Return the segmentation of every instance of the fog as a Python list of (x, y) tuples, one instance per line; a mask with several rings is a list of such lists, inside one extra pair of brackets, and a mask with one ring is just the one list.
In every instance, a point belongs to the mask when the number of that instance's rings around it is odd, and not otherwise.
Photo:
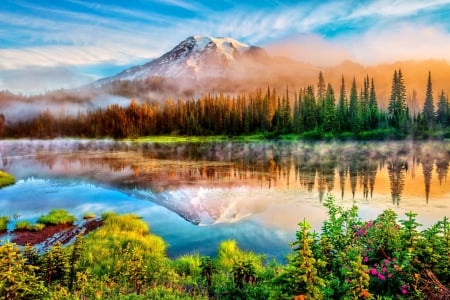
[(80, 91), (70, 90), (61, 90), (49, 92), (44, 94), (31, 96), (15, 95), (6, 91), (0, 93), (0, 112), (6, 116), (6, 121), (17, 121), (32, 118), (41, 113), (47, 111), (55, 116), (76, 115), (76, 114), (94, 110), (105, 107), (112, 104), (118, 104), (122, 106), (126, 106), (130, 104), (130, 99), (115, 95), (106, 94), (101, 91), (97, 91), (85, 89)]

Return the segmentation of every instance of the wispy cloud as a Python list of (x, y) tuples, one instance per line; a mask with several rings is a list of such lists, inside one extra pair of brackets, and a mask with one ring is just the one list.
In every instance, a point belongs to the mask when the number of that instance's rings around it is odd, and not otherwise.
[(450, 0), (430, 0), (426, 1), (414, 0), (378, 0), (372, 2), (368, 4), (361, 4), (349, 15), (349, 19), (356, 18), (360, 18), (370, 16), (407, 16), (416, 14), (424, 10), (435, 9), (439, 8), (445, 5), (450, 4)]
[(205, 7), (194, 1), (173, 0), (154, 0), (154, 2), (157, 2), (165, 4), (171, 6), (182, 8), (188, 10), (197, 12), (200, 10), (206, 9), (205, 8)]
[(77, 47), (69, 46), (45, 46), (17, 49), (4, 49), (0, 50), (0, 68), (6, 70), (20, 69), (29, 66), (34, 66), (49, 67), (61, 65), (70, 65), (77, 66), (81, 65), (102, 64), (108, 62), (114, 64), (126, 64), (136, 60), (141, 60), (144, 58), (159, 56), (159, 52), (156, 51), (152, 52), (146, 49), (138, 48), (133, 48), (129, 46), (123, 46), (110, 44), (102, 46), (81, 46)]
[(99, 65), (107, 63), (122, 65), (156, 57), (169, 50), (184, 38), (196, 34), (234, 37), (250, 44), (264, 46), (289, 40), (293, 50), (289, 55), (311, 62), (331, 63), (346, 57), (366, 63), (374, 63), (391, 59), (435, 57), (448, 59), (450, 51), (448, 24), (450, 0), (437, 0), (421, 1), (417, 0), (331, 1), (303, 1), (290, 4), (284, 1), (268, 0), (241, 3), (233, 1), (217, 2), (210, 1), (154, 0), (131, 1), (125, 5), (120, 2), (73, 0), (64, 0), (47, 3), (24, 0), (3, 0), (0, 5), (0, 68), (7, 70), (22, 69), (28, 66), (46, 67)]

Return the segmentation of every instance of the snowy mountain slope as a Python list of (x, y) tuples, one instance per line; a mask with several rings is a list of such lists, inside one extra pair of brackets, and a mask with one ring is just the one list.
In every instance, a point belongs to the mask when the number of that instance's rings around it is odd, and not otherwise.
[(247, 45), (231, 38), (215, 38), (204, 36), (193, 36), (184, 40), (171, 50), (160, 57), (146, 64), (128, 69), (114, 76), (99, 80), (97, 84), (102, 84), (117, 80), (140, 80), (152, 77), (199, 79), (224, 77), (228, 71), (243, 60), (247, 59), (256, 59), (267, 56), (262, 48)]

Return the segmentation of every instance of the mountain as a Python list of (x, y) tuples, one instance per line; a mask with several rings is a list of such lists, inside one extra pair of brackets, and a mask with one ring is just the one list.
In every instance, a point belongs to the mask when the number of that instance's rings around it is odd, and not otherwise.
[(148, 99), (160, 101), (176, 98), (193, 98), (202, 96), (208, 93), (223, 93), (235, 95), (241, 93), (253, 92), (257, 89), (269, 87), (279, 89), (284, 89), (288, 86), (298, 88), (310, 83), (310, 79), (316, 77), (320, 69), (314, 66), (283, 57), (269, 56), (263, 48), (245, 44), (232, 38), (224, 37), (216, 38), (205, 36), (193, 36), (184, 40), (162, 56), (145, 64), (125, 70), (113, 76), (101, 79), (89, 86), (109, 94), (122, 96), (127, 98)]
[(231, 38), (216, 38), (205, 36), (193, 36), (186, 39), (180, 43), (171, 50), (160, 57), (143, 65), (130, 68), (121, 72), (117, 75), (99, 80), (97, 83), (102, 84), (117, 80), (142, 80), (153, 77), (193, 79), (218, 78), (225, 77), (229, 71), (238, 64), (251, 60), (260, 60), (268, 57), (263, 49), (255, 46), (250, 46)]

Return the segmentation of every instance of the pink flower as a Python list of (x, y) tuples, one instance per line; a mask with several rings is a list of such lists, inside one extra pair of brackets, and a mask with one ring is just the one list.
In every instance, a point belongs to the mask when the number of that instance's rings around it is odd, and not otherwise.
[(404, 296), (405, 295), (407, 294), (407, 290), (403, 288), (402, 287), (401, 292)]
[(385, 258), (384, 263), (387, 267), (389, 265), (389, 261), (390, 260), (386, 259)]
[(377, 270), (375, 268), (371, 268), (369, 271), (371, 275), (376, 275), (377, 274)]
[(368, 257), (364, 257), (363, 262), (366, 263), (369, 261)]
[(383, 273), (385, 273), (387, 269), (385, 268), (387, 267), (383, 267), (382, 270)]
[(390, 273), (388, 274), (388, 278), (392, 278), (393, 275)]
[(378, 273), (378, 278), (383, 281), (385, 280), (385, 276), (380, 273)]

